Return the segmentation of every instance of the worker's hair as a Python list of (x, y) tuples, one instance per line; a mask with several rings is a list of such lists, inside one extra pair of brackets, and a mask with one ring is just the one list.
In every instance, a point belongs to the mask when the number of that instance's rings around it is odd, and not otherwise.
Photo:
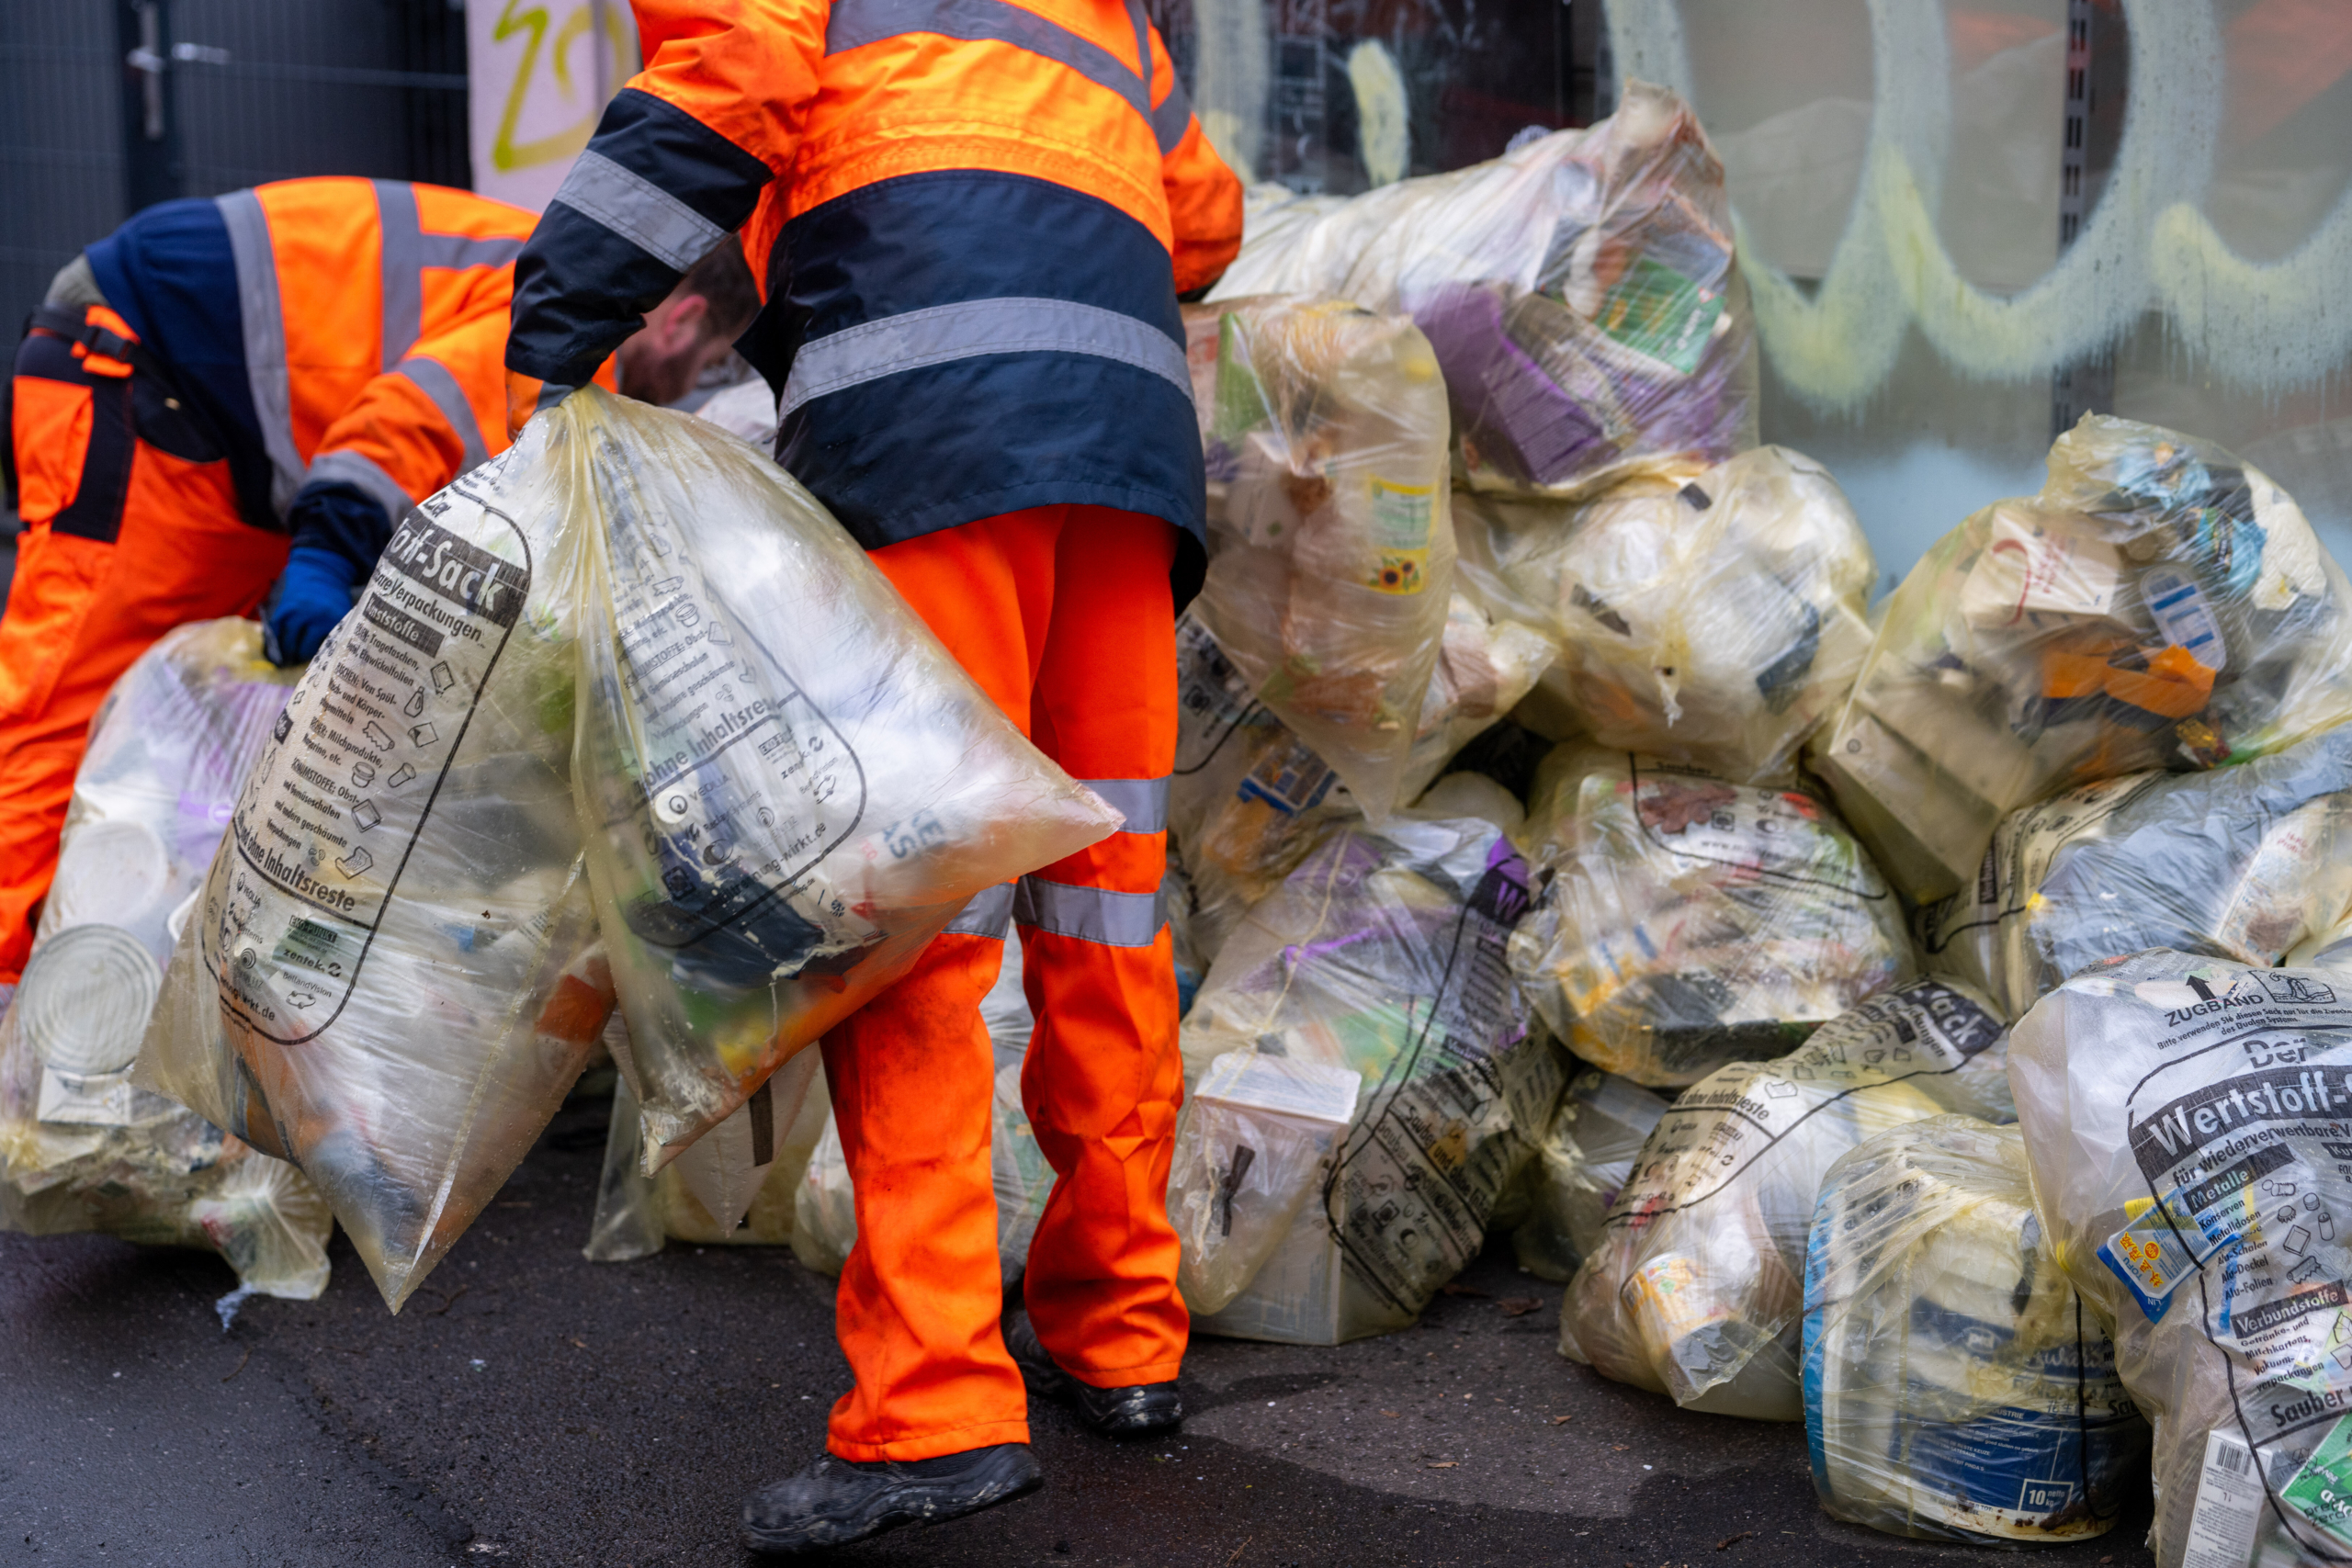
[(708, 303), (710, 334), (731, 342), (748, 329), (761, 304), (739, 237), (729, 234), (688, 270), (674, 293), (701, 295)]

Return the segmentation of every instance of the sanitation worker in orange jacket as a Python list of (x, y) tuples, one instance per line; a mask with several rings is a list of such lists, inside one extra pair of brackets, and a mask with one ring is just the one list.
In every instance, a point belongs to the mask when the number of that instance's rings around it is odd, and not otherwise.
[[(195, 619), (253, 614), (277, 581), (267, 626), (275, 658), (304, 661), (338, 619), (406, 508), (506, 445), (503, 355), (514, 263), (534, 215), (460, 191), (393, 182), (325, 178), (287, 181), (210, 199), (172, 201), (145, 209), (62, 271), (18, 351), (11, 390), (13, 450), (25, 536), (0, 631), (0, 983), (14, 982), (25, 964), (90, 718), (111, 682), (164, 632)], [(684, 392), (701, 365), (721, 355), (757, 306), (751, 280), (733, 252), (714, 253), (700, 271), (718, 280), (665, 302), (620, 356), (630, 392), (666, 402)]]
[[(797, 1551), (981, 1508), (1035, 1487), (1023, 1379), (1114, 1436), (1164, 1432), (1182, 1417), (1175, 1382), (1188, 1332), (1164, 1196), (1181, 1084), (1170, 939), (1159, 898), (1176, 723), (1173, 615), (1200, 576), (1204, 476), (1177, 299), (1218, 276), (1239, 244), (1240, 186), (1212, 151), (1136, 0), (637, 0), (648, 67), (619, 94), (519, 260), (507, 361), (524, 417), (542, 387), (576, 384), (698, 255), (738, 230), (766, 303), (739, 348), (780, 393), (779, 460), (827, 504), (974, 677), (1043, 750), (1127, 814), (1125, 832), (973, 904), (904, 980), (828, 1036), (823, 1055), (856, 1201), (857, 1240), (839, 1286), (838, 1331), (855, 1382), (831, 1410), (827, 1457), (749, 1501), (745, 1531), (754, 1549)], [(1025, 1316), (1003, 1331), (989, 1156), (990, 1049), (977, 1007), (997, 974), (1007, 923), (1019, 927), (1035, 1026), (1022, 1079), (1027, 1113), (1057, 1178), (1026, 1263)]]

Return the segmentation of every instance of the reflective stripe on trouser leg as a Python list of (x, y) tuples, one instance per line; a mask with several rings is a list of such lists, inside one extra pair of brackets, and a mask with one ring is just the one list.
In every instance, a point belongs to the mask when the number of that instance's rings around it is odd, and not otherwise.
[(944, 933), (978, 935), (1001, 942), (1009, 934), (1015, 906), (1015, 887), (1012, 883), (986, 890), (969, 900), (963, 910), (944, 929)]
[(243, 523), (226, 462), (190, 464), (140, 442), (134, 448), (120, 527), (112, 544), (38, 527), (24, 538), (0, 631), (0, 981), (13, 980), (29, 949), (31, 913), (47, 890), (56, 864), (59, 833), (91, 720), (113, 682), (158, 638), (185, 622), (253, 614), (283, 567), (289, 541)]
[(990, 1145), (994, 1057), (978, 1010), (1002, 960), (1001, 942), (978, 934), (945, 934), (932, 942), (905, 977), (834, 1028), (821, 1043), (837, 1126), (854, 1190), (858, 1233), (837, 1293), (837, 1332), (856, 1383), (833, 1407), (828, 1427), (828, 1450), (852, 1461), (917, 1460), (1028, 1438), (1026, 1389), (998, 1333), (1001, 1290)]
[(1057, 1362), (1085, 1382), (1107, 1387), (1174, 1379), (1188, 1337), (1188, 1318), (1173, 1281), (1180, 1249), (1166, 1215), (1166, 1184), (1182, 1082), (1171, 947), (1159, 893), (1165, 867), (1164, 786), (1173, 761), (1176, 705), (1173, 618), (1168, 576), (1176, 531), (1157, 518), (1074, 506), (1057, 542), (1054, 615), (1031, 705), (1033, 735), (1040, 748), (1128, 816), (1128, 829), (1023, 878), (1014, 914), (1023, 941), (1025, 990), (1038, 1020), (1023, 1075), (1023, 1100), (1041, 1148), (1059, 1177), (1033, 1240), (1023, 1292), (1040, 1337)]

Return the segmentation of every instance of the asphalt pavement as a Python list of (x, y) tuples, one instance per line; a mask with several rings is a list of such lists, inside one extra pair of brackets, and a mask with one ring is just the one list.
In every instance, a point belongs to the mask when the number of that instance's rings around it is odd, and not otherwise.
[[(672, 1247), (635, 1264), (597, 1265), (582, 1258), (603, 1145), (604, 1102), (568, 1106), (503, 1193), (397, 1319), (338, 1235), (333, 1283), (317, 1303), (248, 1300), (224, 1331), (215, 1303), (235, 1281), (219, 1259), (84, 1236), (0, 1241), (0, 1563), (152, 1564), (181, 1568), (531, 1568), (751, 1564), (733, 1535), (741, 1496), (819, 1452), (827, 1406), (848, 1380), (831, 1332), (832, 1285), (782, 1249)], [(979, 1517), (894, 1534), (834, 1554), (840, 1564), (1044, 1565), (1047, 1568), (1276, 1568), (1315, 1564), (1582, 1564), (1652, 1568), (1993, 1561), (1984, 1550), (1906, 1541), (1828, 1521), (1813, 1499), (1802, 1428), (1694, 1416), (1561, 1359), (1555, 1348), (1560, 1292), (1490, 1249), (1412, 1330), (1329, 1349), (1196, 1339), (1183, 1372), (1188, 1423), (1174, 1441), (1113, 1447), (1041, 1402), (1031, 1417), (1046, 1490)], [(2036, 1562), (2147, 1565), (2145, 1496), (2105, 1539), (2035, 1553)]]

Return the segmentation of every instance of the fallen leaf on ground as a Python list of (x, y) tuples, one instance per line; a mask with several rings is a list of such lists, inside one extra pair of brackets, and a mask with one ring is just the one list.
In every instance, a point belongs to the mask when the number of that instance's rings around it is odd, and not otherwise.
[(1532, 1313), (1543, 1305), (1541, 1299), (1529, 1297), (1512, 1297), (1500, 1300), (1497, 1304), (1505, 1314), (1516, 1318)]
[(1568, 1423), (1573, 1419), (1573, 1415), (1559, 1415), (1550, 1418), (1550, 1425), (1557, 1426)]
[(1400, 1413), (1394, 1410), (1382, 1409), (1379, 1413), (1383, 1416), (1390, 1418), (1399, 1418)]
[(1433, 1461), (1427, 1464), (1426, 1468), (1438, 1469), (1454, 1468), (1458, 1467), (1458, 1461)]
[(1442, 1288), (1442, 1293), (1453, 1297), (1463, 1297), (1479, 1299), (1491, 1299), (1490, 1292), (1467, 1285), (1457, 1282), (1449, 1282)]
[(1753, 1529), (1736, 1533), (1716, 1543), (1714, 1550), (1718, 1551), (1727, 1551), (1734, 1544), (1756, 1535)]

